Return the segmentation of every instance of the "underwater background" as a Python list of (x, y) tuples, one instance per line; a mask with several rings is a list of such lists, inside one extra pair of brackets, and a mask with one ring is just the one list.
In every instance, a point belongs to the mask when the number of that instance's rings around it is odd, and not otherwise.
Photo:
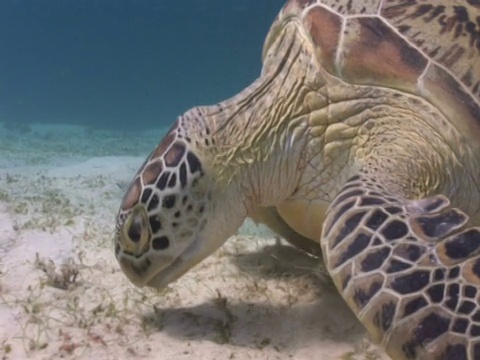
[(185, 0), (1, 0), (0, 8), (0, 123), (19, 123), (75, 124), (96, 129), (145, 129), (169, 126), (179, 114), (196, 105), (212, 104), (235, 94), (257, 77), (261, 67), (261, 50), (264, 39), (274, 18), (283, 4), (284, 0)]
[(92, 360), (231, 360), (311, 360), (313, 355), (321, 360), (354, 359), (386, 360), (329, 281), (323, 277), (319, 260), (291, 247), (265, 227), (248, 219), (218, 251), (164, 290), (136, 288), (121, 270), (115, 256), (113, 239), (119, 205), (138, 169), (180, 114), (194, 106), (212, 104), (235, 95), (260, 75), (263, 41), (284, 0), (0, 0), (0, 359), (5, 360)]

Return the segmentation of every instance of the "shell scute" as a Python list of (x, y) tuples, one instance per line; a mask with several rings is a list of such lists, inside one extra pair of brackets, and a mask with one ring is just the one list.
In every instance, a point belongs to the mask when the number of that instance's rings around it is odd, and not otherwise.
[(480, 100), (480, 3), (474, 0), (460, 1), (445, 1), (435, 5), (425, 1), (388, 0), (380, 12), (381, 16), (404, 35), (406, 39), (416, 46), (433, 61), (439, 64), (452, 73), (454, 77), (470, 91), (478, 103)]
[(336, 14), (323, 7), (314, 8), (306, 14), (304, 21), (306, 27), (309, 31), (316, 48), (316, 54), (320, 61), (327, 71), (334, 73), (336, 72), (336, 54), (338, 50), (338, 46), (342, 29), (342, 18)]
[(428, 59), (401, 37), (381, 19), (377, 17), (348, 18), (338, 64), (341, 78), (353, 83), (375, 85), (392, 87), (413, 92), (416, 91), (416, 86), (418, 79), (427, 67)]

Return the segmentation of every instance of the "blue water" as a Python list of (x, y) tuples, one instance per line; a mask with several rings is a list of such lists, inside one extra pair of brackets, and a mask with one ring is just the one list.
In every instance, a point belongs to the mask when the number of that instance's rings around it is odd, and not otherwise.
[(258, 76), (261, 65), (261, 48), (270, 25), (284, 1), (280, 0), (66, 0), (0, 0), (0, 121), (9, 124), (25, 123), (74, 124), (96, 129), (145, 129), (169, 126), (178, 115), (192, 106), (215, 103), (236, 93)]

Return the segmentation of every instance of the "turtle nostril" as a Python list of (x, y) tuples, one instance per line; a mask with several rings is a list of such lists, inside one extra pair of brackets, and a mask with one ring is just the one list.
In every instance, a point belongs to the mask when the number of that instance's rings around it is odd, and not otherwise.
[(136, 216), (131, 222), (128, 231), (128, 236), (132, 242), (138, 243), (141, 239), (142, 227), (142, 219), (138, 216)]

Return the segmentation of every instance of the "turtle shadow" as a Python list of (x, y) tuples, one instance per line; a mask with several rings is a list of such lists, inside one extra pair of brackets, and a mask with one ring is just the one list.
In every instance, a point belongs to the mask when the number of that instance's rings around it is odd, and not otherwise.
[(314, 300), (293, 302), (288, 305), (280, 305), (267, 301), (261, 302), (235, 301), (229, 300), (221, 295), (199, 305), (188, 307), (164, 308), (156, 308), (152, 311), (143, 315), (143, 322), (160, 331), (183, 341), (211, 341), (217, 343), (260, 349), (266, 346), (273, 346), (276, 350), (303, 348), (309, 344), (318, 344), (319, 340), (354, 344), (365, 338), (366, 332), (331, 283), (318, 276), (319, 259), (311, 257), (288, 246), (273, 245), (265, 247), (256, 252), (236, 255), (231, 260), (240, 270), (248, 273), (251, 277), (285, 279), (290, 281), (301, 280), (308, 286), (316, 287)]

